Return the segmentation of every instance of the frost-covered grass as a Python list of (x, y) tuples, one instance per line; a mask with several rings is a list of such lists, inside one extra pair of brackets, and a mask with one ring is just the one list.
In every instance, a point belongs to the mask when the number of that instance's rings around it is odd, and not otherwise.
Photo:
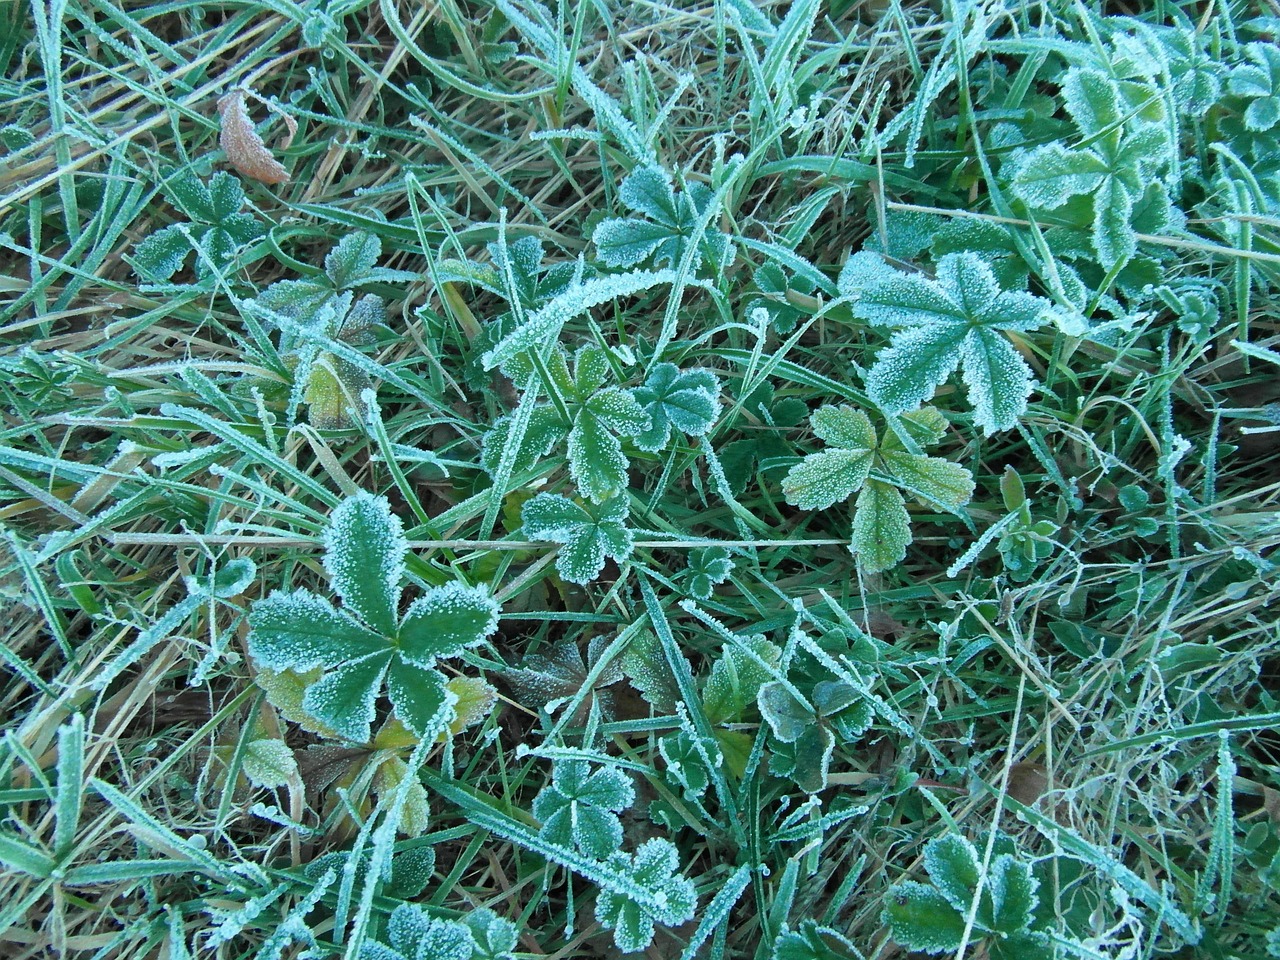
[(1280, 21), (1260, 7), (1161, 2), (1122, 16), (1116, 6), (719, 0), (706, 5), (358, 0), (246, 4), (25, 0), (0, 6), (0, 581), (6, 639), (0, 646), (0, 955), (12, 957), (502, 960), (646, 953), (657, 960), (846, 960), (923, 953), (959, 957), (1280, 957), (1280, 628), (1277, 282), (1280, 268)]

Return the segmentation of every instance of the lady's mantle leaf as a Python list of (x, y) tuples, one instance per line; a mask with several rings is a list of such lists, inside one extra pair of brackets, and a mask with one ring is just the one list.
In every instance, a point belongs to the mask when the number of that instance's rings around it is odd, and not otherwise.
[(812, 421), (815, 433), (833, 445), (822, 452), (808, 456), (788, 473), (781, 488), (787, 502), (803, 509), (824, 509), (845, 500), (864, 485), (873, 464), (876, 445), (875, 431), (867, 414), (848, 405), (838, 407), (824, 406), (814, 414)]
[(650, 419), (630, 394), (616, 387), (609, 387), (595, 393), (581, 403), (568, 438), (568, 453), (571, 475), (584, 495), (598, 503), (616, 494), (626, 486), (628, 462), (616, 434), (635, 435), (646, 429)]
[(647, 452), (659, 452), (669, 443), (673, 427), (692, 436), (703, 436), (708, 432), (719, 414), (720, 382), (711, 371), (701, 368), (683, 371), (673, 364), (664, 362), (654, 366), (643, 387), (633, 388), (631, 393), (651, 420), (649, 428), (635, 437), (636, 446)]
[(892, 568), (905, 559), (906, 549), (912, 539), (909, 524), (909, 516), (902, 496), (894, 486), (872, 479), (865, 485), (856, 502), (851, 549), (867, 572), (878, 572)]
[(990, 266), (974, 253), (947, 254), (939, 262), (936, 280), (899, 272), (871, 284), (854, 306), (855, 314), (875, 325), (896, 328), (890, 347), (880, 353), (866, 380), (870, 398), (886, 412), (899, 413), (918, 407), (960, 365), (976, 422), (988, 434), (1013, 427), (1024, 412), (1032, 388), (1031, 371), (1001, 332), (1033, 330), (1044, 323), (1050, 305), (1041, 298), (1025, 293), (1001, 291)]
[(936, 955), (956, 951), (964, 935), (965, 916), (954, 909), (949, 901), (934, 887), (912, 881), (907, 881), (894, 886), (887, 894), (882, 919), (889, 927), (893, 939), (909, 949)]
[(397, 614), (406, 545), (399, 522), (391, 514), (385, 500), (358, 493), (338, 507), (326, 536), (325, 564), (345, 606), (339, 611), (327, 600), (302, 589), (289, 594), (277, 591), (255, 605), (250, 615), (249, 652), (259, 665), (276, 671), (324, 668), (325, 673), (305, 690), (300, 709), (341, 736), (359, 742), (368, 742), (378, 696), (384, 683), (399, 720), (418, 737), (436, 737), (453, 718), (457, 696), (433, 668), (436, 658), (455, 656), (465, 648), (479, 644), (497, 628), (499, 607), (485, 588), (452, 583), (432, 587), (409, 607), (402, 621)]
[(732, 572), (734, 563), (727, 548), (716, 546), (695, 548), (690, 554), (686, 572), (688, 588), (692, 596), (701, 600), (710, 599), (714, 587), (728, 579)]
[[(970, 471), (950, 461), (907, 451), (901, 436), (889, 429), (879, 441), (867, 414), (846, 405), (821, 407), (812, 417), (814, 432), (832, 445), (793, 466), (781, 485), (788, 502), (807, 509), (824, 509), (860, 490), (855, 506), (851, 548), (865, 570), (878, 573), (901, 562), (911, 541), (909, 517), (900, 488), (925, 503), (950, 512), (958, 511), (973, 496), (974, 484)], [(923, 446), (937, 442), (945, 433), (946, 421), (933, 407), (906, 412), (895, 425), (912, 443)]]
[(171, 180), (168, 193), (170, 201), (187, 216), (189, 223), (170, 225), (148, 236), (135, 247), (133, 262), (140, 276), (149, 281), (167, 281), (182, 267), (191, 251), (198, 248), (202, 253), (196, 260), (196, 274), (202, 277), (229, 265), (237, 248), (263, 235), (261, 224), (250, 214), (238, 212), (245, 201), (239, 179), (226, 172), (218, 172), (206, 184), (190, 173), (182, 173)]
[[(776, 645), (757, 634), (742, 641), (742, 647), (726, 644), (721, 656), (713, 665), (703, 690), (704, 708), (708, 719), (713, 725), (740, 720), (749, 706), (755, 703), (758, 691), (774, 675), (781, 662), (782, 652)], [(760, 661), (774, 668), (773, 674)]]
[(433, 918), (424, 908), (415, 904), (401, 903), (392, 913), (388, 922), (389, 946), (371, 940), (363, 946), (359, 960), (471, 960), (476, 945), (470, 929), (463, 922)]
[(405, 659), (423, 668), (432, 666), (436, 658), (457, 656), (463, 649), (478, 645), (497, 628), (499, 608), (485, 587), (470, 587), (454, 582), (431, 589), (408, 608), (400, 629), (400, 650)]
[(480, 908), (465, 916), (462, 921), (470, 930), (475, 941), (475, 948), (471, 960), (512, 960), (512, 955), (517, 945), (518, 931), (514, 924), (487, 908)]
[(385, 498), (376, 498), (367, 493), (361, 493), (346, 500), (335, 509), (326, 533), (324, 565), (330, 575), (332, 585), (345, 606), (371, 627), (385, 635), (394, 635), (397, 623), (401, 580), (404, 574), (404, 558), (408, 549), (400, 520), (392, 514)]
[(308, 688), (303, 698), (303, 710), (332, 728), (341, 736), (354, 741), (367, 741), (376, 712), (376, 699), (393, 654), (389, 650), (356, 660), (350, 660), (333, 669), (326, 671), (320, 680)]
[(329, 601), (303, 589), (288, 593), (276, 590), (265, 599), (255, 603), (250, 618), (249, 652), (259, 665), (277, 671), (287, 670), (305, 671), (320, 666), (333, 667), (347, 660), (379, 652), (387, 647), (385, 638), (363, 626), (346, 612), (335, 609)]
[(1274, 44), (1254, 42), (1245, 47), (1246, 54), (1253, 63), (1235, 67), (1228, 82), (1230, 93), (1251, 100), (1244, 113), (1245, 129), (1257, 132), (1270, 130), (1280, 122), (1280, 47)]
[[(688, 244), (714, 195), (704, 184), (692, 183), (679, 193), (675, 191), (670, 173), (658, 167), (638, 167), (621, 182), (618, 196), (626, 206), (641, 216), (606, 220), (597, 225), (592, 238), (602, 262), (610, 266), (632, 266), (652, 256), (655, 264), (678, 265), (685, 255)], [(722, 270), (733, 258), (733, 247), (726, 235), (709, 227), (703, 234), (693, 255), (692, 267), (696, 270), (705, 260), (713, 270)]]
[(523, 529), (528, 539), (558, 542), (564, 545), (558, 555), (556, 565), (561, 577), (569, 582), (584, 584), (595, 578), (604, 567), (606, 557), (611, 557), (621, 564), (630, 556), (633, 548), (633, 536), (624, 524), (630, 509), (626, 497), (615, 497), (597, 505), (581, 505), (559, 495), (542, 493), (525, 503), (522, 513)]
[(604, 928), (613, 930), (616, 945), (623, 953), (633, 953), (646, 949), (653, 940), (656, 923), (673, 926), (683, 923), (693, 916), (698, 903), (693, 882), (677, 874), (678, 858), (675, 846), (669, 840), (654, 838), (645, 842), (634, 855), (614, 854), (609, 863), (621, 873), (630, 874), (637, 887), (637, 892), (647, 894), (664, 905), (660, 911), (652, 912), (618, 891), (602, 889), (596, 907), (596, 918)]
[(542, 823), (540, 834), (553, 842), (567, 848), (576, 848), (593, 859), (604, 860), (619, 851), (623, 840), (621, 823), (616, 814), (632, 805), (635, 798), (634, 790), (629, 779), (620, 770), (605, 768), (591, 773), (586, 762), (562, 761), (554, 768), (552, 781), (535, 799), (533, 813)]

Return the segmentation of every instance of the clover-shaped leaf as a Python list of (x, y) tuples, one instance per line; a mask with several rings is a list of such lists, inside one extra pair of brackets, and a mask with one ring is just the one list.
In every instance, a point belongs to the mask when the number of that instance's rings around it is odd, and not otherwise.
[(862, 960), (862, 955), (845, 936), (830, 927), (820, 926), (814, 919), (803, 919), (798, 930), (783, 930), (774, 942), (772, 960)]
[(1147, 105), (1160, 100), (1151, 88), (1138, 84), (1121, 85), (1100, 70), (1076, 67), (1069, 70), (1063, 82), (1064, 102), (1088, 147), (1071, 148), (1058, 141), (1035, 147), (1014, 164), (1013, 193), (1032, 208), (1055, 210), (1076, 196), (1088, 196), (1092, 211), (1092, 240), (1104, 269), (1134, 254), (1136, 243), (1133, 222), (1134, 208), (1158, 172), (1175, 160), (1164, 128), (1159, 124), (1160, 108)]
[[(847, 499), (856, 491), (860, 491), (854, 509), (851, 549), (868, 572), (880, 572), (901, 562), (912, 539), (908, 512), (900, 488), (925, 503), (954, 513), (971, 498), (975, 484), (969, 471), (951, 461), (908, 451), (897, 434), (888, 430), (878, 442), (869, 417), (849, 405), (820, 407), (810, 420), (817, 435), (828, 442), (828, 449), (808, 456), (790, 469), (781, 486), (788, 503), (806, 508), (821, 509)], [(943, 435), (947, 422), (935, 408), (926, 407), (904, 414), (899, 422), (903, 430), (921, 447), (937, 442)]]
[(670, 441), (673, 427), (691, 436), (703, 436), (708, 432), (719, 414), (720, 382), (711, 371), (701, 368), (682, 371), (674, 364), (663, 362), (653, 368), (642, 387), (633, 388), (630, 392), (650, 419), (650, 427), (635, 436), (636, 446), (647, 452), (657, 452), (665, 448)]
[(690, 551), (686, 573), (688, 588), (692, 596), (701, 600), (709, 600), (715, 586), (728, 579), (733, 569), (734, 564), (728, 549), (720, 546), (698, 547)]
[[(679, 730), (658, 739), (659, 752), (666, 764), (666, 772), (687, 798), (698, 799), (704, 794), (710, 782), (707, 762), (688, 730)], [(719, 752), (712, 747), (706, 749), (706, 756), (714, 761)]]
[(585, 584), (595, 578), (603, 568), (607, 556), (621, 563), (631, 556), (633, 548), (633, 537), (625, 522), (629, 512), (627, 497), (616, 497), (597, 504), (580, 504), (560, 495), (541, 493), (525, 503), (522, 512), (523, 533), (530, 539), (557, 542), (563, 544), (556, 561), (557, 570), (563, 579), (574, 583)]
[(257, 305), (297, 319), (307, 320), (334, 297), (372, 282), (403, 282), (417, 279), (418, 274), (376, 267), (382, 252), (381, 240), (375, 233), (356, 232), (346, 235), (326, 254), (324, 274), (301, 280), (282, 280), (271, 285), (256, 298)]
[(471, 932), (475, 945), (472, 960), (512, 960), (518, 937), (518, 929), (513, 923), (487, 908), (480, 908), (465, 916), (462, 921)]
[(982, 883), (982, 861), (976, 846), (964, 837), (951, 834), (928, 841), (923, 858), (932, 885), (909, 881), (892, 886), (886, 898), (883, 918), (895, 940), (907, 948), (933, 954), (949, 953), (959, 948), (975, 896), (979, 896), (970, 937), (972, 941), (991, 936), (991, 956), (1012, 960), (1019, 957), (1045, 955), (1046, 942), (1042, 933), (1033, 929), (1037, 904), (1037, 882), (1029, 866), (1009, 851), (1016, 849), (1007, 837), (997, 837), (996, 853), (991, 859), (985, 879)]
[[(618, 437), (639, 435), (650, 427), (650, 418), (631, 393), (616, 386), (606, 386), (611, 370), (606, 352), (590, 344), (578, 349), (571, 368), (564, 351), (557, 347), (545, 361), (550, 381), (545, 387), (559, 395), (559, 403), (538, 405), (533, 411), (516, 457), (516, 466), (526, 469), (566, 438), (570, 473), (582, 493), (597, 504), (613, 496), (626, 486), (629, 463)], [(501, 417), (483, 440), (481, 463), (491, 475), (495, 475), (509, 440), (512, 416)]]
[[(634, 899), (612, 889), (602, 889), (596, 904), (596, 918), (605, 929), (613, 930), (615, 943), (623, 953), (633, 953), (646, 949), (653, 941), (656, 922), (672, 927), (681, 924), (693, 917), (697, 904), (696, 892), (692, 882), (678, 873), (679, 862), (676, 848), (669, 840), (654, 838), (647, 841), (632, 855), (617, 853), (607, 861), (620, 872), (629, 875), (635, 884), (639, 895)], [(660, 910), (647, 906), (645, 900), (661, 904)]]
[(900, 413), (918, 407), (960, 366), (975, 420), (987, 435), (1013, 427), (1024, 412), (1032, 389), (1031, 370), (1002, 333), (1031, 331), (1045, 324), (1049, 302), (1028, 293), (1002, 291), (989, 265), (977, 255), (968, 252), (941, 257), (935, 280), (918, 273), (878, 272), (871, 276), (852, 310), (858, 317), (894, 331), (890, 347), (880, 352), (866, 379), (869, 398), (888, 413)]
[(1237, 66), (1231, 73), (1228, 83), (1230, 93), (1248, 99), (1249, 103), (1244, 112), (1244, 122), (1247, 129), (1254, 132), (1269, 131), (1280, 122), (1280, 46), (1270, 43), (1254, 42), (1245, 47), (1245, 54), (1252, 63)]
[(477, 945), (468, 926), (462, 922), (435, 918), (419, 905), (402, 902), (390, 915), (387, 930), (389, 945), (370, 940), (362, 945), (360, 960), (471, 960)]
[(808, 408), (804, 401), (795, 397), (775, 399), (773, 387), (766, 380), (741, 401), (741, 409), (745, 422), (744, 437), (727, 443), (717, 451), (731, 490), (736, 494), (742, 494), (755, 471), (772, 471), (786, 466), (779, 461), (794, 456), (794, 450), (783, 437), (785, 430), (801, 423), (808, 414)]
[(631, 806), (635, 799), (634, 789), (626, 775), (617, 769), (604, 768), (591, 772), (588, 764), (580, 761), (562, 761), (554, 767), (552, 781), (536, 796), (532, 814), (542, 822), (541, 835), (559, 846), (577, 849), (593, 859), (605, 860), (618, 851), (622, 843), (622, 827), (617, 813)]
[(840, 681), (821, 681), (814, 686), (806, 701), (798, 697), (795, 691), (779, 681), (772, 681), (759, 687), (757, 699), (761, 714), (779, 742), (774, 748), (769, 769), (775, 773), (790, 777), (806, 792), (815, 793), (826, 787), (828, 770), (838, 737), (845, 741), (856, 739), (870, 726), (872, 715), (869, 705), (854, 688)]
[(496, 630), (499, 608), (486, 589), (454, 583), (433, 587), (411, 604), (402, 619), (398, 611), (407, 545), (400, 522), (391, 513), (386, 500), (361, 493), (344, 501), (334, 512), (326, 537), (325, 566), (343, 608), (306, 590), (278, 591), (255, 603), (250, 616), (249, 653), (260, 666), (274, 671), (324, 669), (322, 677), (307, 688), (301, 703), (304, 711), (344, 738), (368, 743), (377, 698), (385, 684), (398, 718), (418, 737), (435, 736), (453, 718), (455, 697), (434, 665), (436, 659), (456, 656), (466, 647), (477, 645)]
[(187, 216), (189, 222), (169, 225), (149, 235), (135, 247), (133, 258), (135, 268), (142, 278), (155, 282), (167, 281), (180, 270), (193, 250), (201, 251), (196, 260), (196, 274), (203, 277), (230, 265), (237, 248), (263, 236), (263, 227), (252, 214), (239, 212), (246, 198), (239, 180), (228, 172), (218, 172), (206, 184), (190, 172), (184, 172), (169, 181), (168, 196), (172, 203)]
[[(690, 183), (677, 194), (671, 176), (667, 171), (654, 167), (638, 167), (624, 179), (619, 189), (619, 197), (623, 204), (640, 216), (605, 220), (596, 227), (592, 238), (602, 261), (610, 266), (632, 266), (651, 257), (655, 265), (665, 264), (675, 267), (685, 255), (688, 243), (712, 199), (712, 190), (699, 183)], [(733, 258), (734, 248), (725, 234), (708, 226), (692, 258), (695, 271), (705, 261), (712, 271), (721, 271)]]
[(732, 722), (740, 719), (749, 706), (755, 702), (758, 689), (773, 676), (769, 668), (777, 669), (782, 659), (782, 650), (759, 634), (740, 641), (742, 645), (726, 644), (722, 654), (714, 663), (703, 688), (704, 709), (709, 721), (714, 724)]

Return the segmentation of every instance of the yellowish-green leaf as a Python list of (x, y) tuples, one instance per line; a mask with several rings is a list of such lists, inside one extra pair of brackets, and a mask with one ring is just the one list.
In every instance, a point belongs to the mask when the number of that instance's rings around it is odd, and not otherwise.
[(901, 494), (891, 485), (871, 479), (863, 488), (857, 500), (853, 524), (853, 537), (851, 548), (863, 569), (870, 573), (879, 572), (892, 568), (905, 558), (906, 548), (912, 540), (909, 524), (909, 517)]

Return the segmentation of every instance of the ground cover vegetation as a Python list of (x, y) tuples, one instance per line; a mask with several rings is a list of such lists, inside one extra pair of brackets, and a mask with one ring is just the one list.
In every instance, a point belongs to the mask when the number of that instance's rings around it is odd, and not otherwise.
[(922, 955), (1013, 957), (1280, 957), (1280, 630), (1277, 626), (1280, 205), (1280, 16), (1250, 4), (809, 0), (672, 5), (522, 0), (26, 0), (0, 5), (0, 586), (4, 639), (0, 647), (0, 953), (7, 957), (503, 960), (532, 956), (824, 960)]

